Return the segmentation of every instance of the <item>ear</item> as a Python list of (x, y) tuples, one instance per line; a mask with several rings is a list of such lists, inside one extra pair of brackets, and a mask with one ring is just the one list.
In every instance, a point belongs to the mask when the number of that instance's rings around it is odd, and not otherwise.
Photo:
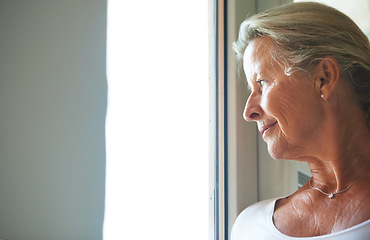
[(328, 100), (335, 89), (339, 81), (340, 77), (340, 68), (338, 63), (336, 59), (332, 57), (324, 57), (317, 66), (316, 71), (317, 69), (316, 80), (316, 84), (318, 88), (320, 96), (321, 96), (323, 100)]

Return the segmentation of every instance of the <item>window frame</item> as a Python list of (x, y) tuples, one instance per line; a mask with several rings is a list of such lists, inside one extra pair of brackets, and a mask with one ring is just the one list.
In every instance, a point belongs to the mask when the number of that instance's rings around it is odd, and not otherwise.
[(268, 0), (209, 0), (210, 63), (209, 67), (210, 79), (210, 162), (210, 230), (210, 239), (223, 240), (230, 239), (232, 226), (238, 215), (245, 208), (259, 201), (258, 161), (259, 155), (259, 144), (258, 131), (255, 124), (246, 124), (242, 116), (245, 101), (248, 97), (247, 87), (237, 69), (232, 44), (237, 38), (240, 25), (247, 15), (252, 15), (263, 10), (286, 3), (292, 2), (292, 0), (281, 0), (272, 2)]

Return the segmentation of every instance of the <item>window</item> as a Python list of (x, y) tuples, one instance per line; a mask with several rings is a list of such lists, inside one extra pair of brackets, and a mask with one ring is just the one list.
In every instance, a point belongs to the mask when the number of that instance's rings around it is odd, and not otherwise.
[(108, 0), (108, 31), (107, 50), (108, 104), (106, 128), (107, 169), (106, 176), (106, 205), (104, 231), (104, 240), (127, 239), (185, 239), (198, 239), (203, 240), (208, 238), (209, 212), (208, 186), (209, 158), (209, 136), (208, 37), (208, 10), (207, 1), (190, 0), (179, 2), (168, 0), (158, 0), (130, 1)]

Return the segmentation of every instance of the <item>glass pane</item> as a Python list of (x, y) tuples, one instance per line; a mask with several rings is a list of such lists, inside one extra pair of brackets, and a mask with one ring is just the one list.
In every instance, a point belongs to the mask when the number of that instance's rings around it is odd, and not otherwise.
[(106, 194), (106, 207), (104, 229), (104, 240), (127, 239), (169, 239), (208, 239), (208, 120), (209, 116), (208, 105), (208, 10), (207, 1), (190, 0), (186, 1), (158, 0), (130, 1), (108, 0), (108, 13), (107, 70), (109, 91), (106, 130), (107, 159)]

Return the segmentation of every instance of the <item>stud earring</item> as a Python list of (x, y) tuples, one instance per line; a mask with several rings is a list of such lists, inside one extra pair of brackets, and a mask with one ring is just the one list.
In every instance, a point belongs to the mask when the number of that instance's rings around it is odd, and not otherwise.
[(321, 94), (321, 98), (324, 98), (324, 96), (325, 95)]

